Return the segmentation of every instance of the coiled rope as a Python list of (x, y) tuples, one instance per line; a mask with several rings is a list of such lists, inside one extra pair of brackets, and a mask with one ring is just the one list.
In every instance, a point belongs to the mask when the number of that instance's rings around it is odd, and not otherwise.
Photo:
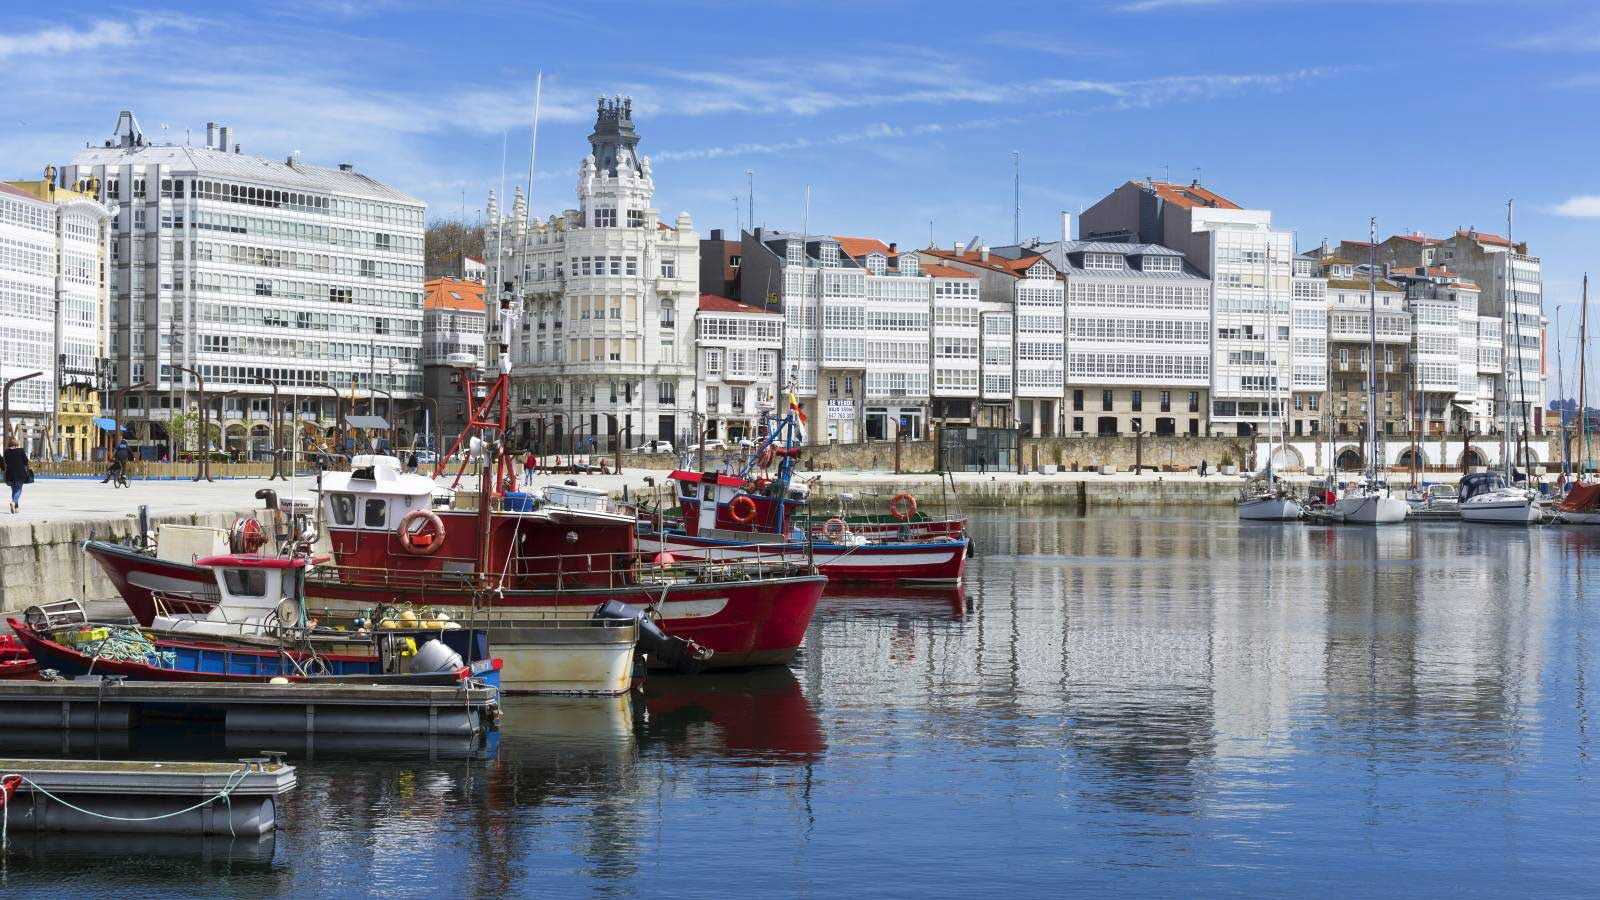
[[(17, 778), (16, 784), (27, 784), (35, 791), (63, 806), (85, 815), (109, 821), (126, 822), (147, 822), (168, 819), (198, 810), (220, 799), (227, 805), (230, 837), (236, 837), (232, 819), (231, 793), (241, 785), (252, 770), (247, 766), (229, 774), (222, 791), (190, 807), (169, 813), (145, 817), (125, 817), (99, 813), (80, 807), (53, 794), (26, 776), (15, 773), (0, 778), (0, 784)], [(0, 850), (8, 850), (9, 840), (8, 836), (10, 799), (0, 792)]]

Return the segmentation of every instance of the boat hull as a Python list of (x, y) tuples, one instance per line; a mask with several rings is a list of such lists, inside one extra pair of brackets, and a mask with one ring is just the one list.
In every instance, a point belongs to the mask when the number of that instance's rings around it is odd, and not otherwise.
[(1363, 495), (1365, 496), (1340, 498), (1334, 505), (1333, 513), (1336, 518), (1350, 524), (1396, 524), (1404, 521), (1409, 513), (1409, 505), (1402, 499), (1390, 496), (1378, 495)]
[(1532, 500), (1508, 499), (1474, 503), (1470, 501), (1460, 504), (1459, 512), (1463, 521), (1480, 523), (1527, 525), (1541, 521), (1543, 512)]
[[(787, 664), (801, 645), (827, 579), (821, 575), (716, 583), (647, 583), (610, 587), (583, 587), (560, 590), (508, 590), (488, 596), (456, 581), (426, 577), (427, 573), (400, 573), (392, 582), (365, 574), (360, 579), (339, 580), (335, 568), (307, 579), (307, 604), (346, 614), (366, 614), (379, 605), (407, 603), (443, 607), (460, 619), (459, 608), (536, 610), (575, 613), (591, 612), (607, 600), (617, 600), (637, 609), (655, 605), (664, 631), (713, 650), (710, 667), (736, 667)], [(158, 576), (175, 593), (209, 590), (214, 578), (210, 569), (157, 559), (130, 548), (90, 540), (84, 547), (118, 586), (131, 613), (144, 626), (154, 620), (157, 608), (151, 591), (139, 585)], [(495, 644), (497, 656), (510, 645)]]
[(1291, 498), (1273, 497), (1259, 497), (1243, 501), (1238, 504), (1238, 514), (1241, 520), (1270, 521), (1289, 521), (1302, 518), (1303, 510), (1299, 502)]
[(640, 535), (640, 552), (652, 555), (665, 552), (682, 561), (724, 563), (747, 562), (779, 562), (802, 565), (813, 559), (817, 569), (831, 580), (861, 582), (880, 582), (959, 583), (964, 571), (968, 543), (967, 539), (854, 546), (814, 541), (809, 551), (806, 545), (797, 543), (756, 544), (670, 533)]

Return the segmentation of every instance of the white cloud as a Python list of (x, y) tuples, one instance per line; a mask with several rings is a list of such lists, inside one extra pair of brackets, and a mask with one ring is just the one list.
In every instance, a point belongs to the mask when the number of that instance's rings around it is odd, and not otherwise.
[(1570, 198), (1552, 209), (1553, 213), (1561, 216), (1583, 218), (1600, 218), (1600, 195), (1578, 195)]
[(131, 24), (110, 20), (95, 20), (86, 27), (54, 26), (27, 33), (0, 35), (0, 60), (31, 56), (44, 56), (72, 54), (129, 46), (159, 30), (189, 30), (195, 26), (194, 21), (186, 17), (173, 15), (140, 16)]

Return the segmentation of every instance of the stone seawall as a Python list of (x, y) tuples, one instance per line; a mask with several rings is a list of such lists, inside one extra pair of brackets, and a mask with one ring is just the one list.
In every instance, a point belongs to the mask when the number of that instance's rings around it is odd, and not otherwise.
[(852, 509), (873, 510), (877, 504), (885, 507), (895, 494), (905, 492), (916, 496), (924, 512), (935, 513), (946, 507), (950, 509), (1000, 509), (1026, 507), (1048, 507), (1076, 513), (1105, 509), (1175, 505), (1230, 506), (1237, 498), (1241, 483), (1238, 478), (1166, 479), (1153, 473), (1142, 476), (1060, 476), (996, 477), (992, 479), (965, 477), (958, 479), (955, 494), (935, 476), (905, 476), (883, 480), (858, 479), (830, 481), (825, 472), (811, 493), (819, 508), (827, 509), (842, 493), (852, 497)]
[[(13, 613), (31, 605), (69, 598), (98, 600), (116, 596), (116, 589), (94, 561), (80, 549), (84, 541), (94, 539), (122, 542), (137, 534), (136, 516), (108, 514), (102, 517), (82, 517), (73, 519), (8, 523), (0, 522), (0, 612)], [(259, 506), (222, 511), (151, 515), (151, 527), (165, 523), (229, 528), (239, 515), (258, 512)]]

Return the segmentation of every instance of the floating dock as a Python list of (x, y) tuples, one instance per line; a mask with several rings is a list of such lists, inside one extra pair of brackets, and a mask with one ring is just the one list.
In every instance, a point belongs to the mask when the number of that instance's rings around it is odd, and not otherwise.
[(495, 727), (498, 717), (498, 693), (487, 687), (406, 686), (357, 684), (150, 682), (85, 678), (66, 681), (0, 681), (0, 703), (8, 728), (126, 731), (149, 719), (221, 722), (227, 731), (275, 734), (341, 734), (379, 736), (473, 736)]
[(6, 836), (27, 831), (117, 832), (258, 837), (275, 829), (277, 799), (297, 786), (296, 769), (264, 756), (233, 763), (69, 760), (0, 759), (0, 775), (15, 786), (5, 810)]

